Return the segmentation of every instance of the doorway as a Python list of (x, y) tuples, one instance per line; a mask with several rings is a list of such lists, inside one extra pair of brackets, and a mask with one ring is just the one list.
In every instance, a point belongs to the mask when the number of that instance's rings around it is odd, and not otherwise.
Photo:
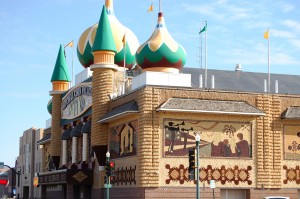
[(23, 189), (23, 199), (29, 199), (29, 186), (24, 186)]

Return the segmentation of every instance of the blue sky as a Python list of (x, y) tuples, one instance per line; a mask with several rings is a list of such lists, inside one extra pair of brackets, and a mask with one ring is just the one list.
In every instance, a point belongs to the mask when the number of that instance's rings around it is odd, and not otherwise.
[[(38, 0), (0, 0), (0, 82), (2, 86), (0, 94), (1, 109), (0, 113), (1, 125), (1, 139), (0, 162), (13, 166), (19, 151), (19, 138), (24, 131), (32, 127), (45, 128), (45, 121), (50, 118), (46, 108), (47, 104), (50, 99), (49, 92), (52, 88), (50, 80), (60, 44), (66, 44), (73, 39), (77, 47), (77, 42), (81, 34), (85, 29), (98, 22), (104, 0), (87, 0), (83, 1), (63, 0), (42, 1)], [(204, 26), (204, 21), (208, 21), (207, 41), (208, 45), (208, 69), (234, 70), (236, 63), (242, 64), (244, 71), (261, 72), (267, 72), (267, 41), (263, 37), (264, 32), (270, 27), (271, 61), (271, 73), (293, 74), (300, 75), (300, 0), (262, 0), (258, 1), (248, 0), (162, 0), (162, 10), (164, 14), (167, 27), (174, 39), (184, 47), (187, 53), (187, 60), (186, 67), (200, 67), (199, 60), (199, 30)], [(121, 23), (130, 28), (137, 36), (141, 44), (148, 39), (154, 29), (159, 5), (158, 0), (114, 0), (114, 6), (115, 14)], [(75, 74), (83, 69), (77, 59), (76, 51), (74, 47), (74, 68)], [(67, 59), (71, 72), (72, 48), (66, 49)], [(147, 13), (148, 8), (153, 1), (154, 5), (154, 13)]]

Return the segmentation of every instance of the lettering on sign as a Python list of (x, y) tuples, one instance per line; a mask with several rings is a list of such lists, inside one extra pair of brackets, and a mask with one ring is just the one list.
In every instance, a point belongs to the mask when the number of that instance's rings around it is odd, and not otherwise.
[(66, 181), (66, 177), (67, 173), (60, 173), (58, 174), (52, 174), (41, 176), (39, 176), (38, 180), (38, 184), (60, 183), (65, 183)]
[(87, 109), (91, 107), (92, 103), (92, 85), (89, 81), (89, 83), (84, 83), (80, 84), (74, 88), (73, 88), (66, 94), (62, 100), (61, 111), (62, 109), (62, 119), (72, 119), (77, 117), (84, 113)]

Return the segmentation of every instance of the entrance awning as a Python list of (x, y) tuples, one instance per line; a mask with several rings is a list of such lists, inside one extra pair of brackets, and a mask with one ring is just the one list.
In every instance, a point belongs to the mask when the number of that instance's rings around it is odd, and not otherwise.
[(114, 108), (100, 119), (98, 122), (101, 123), (105, 123), (110, 122), (117, 119), (121, 117), (125, 117), (129, 115), (136, 114), (138, 113), (138, 106), (136, 102), (135, 101), (131, 101), (127, 103), (126, 103)]
[(157, 109), (158, 112), (162, 111), (171, 112), (186, 112), (195, 113), (218, 114), (239, 115), (252, 116), (262, 116), (266, 115), (262, 111), (251, 105), (243, 101), (234, 101), (212, 100), (197, 99), (175, 98), (170, 98), (158, 108)]
[(44, 144), (48, 142), (50, 142), (51, 138), (51, 133), (49, 133), (45, 135), (41, 140), (37, 141), (37, 144), (40, 145)]

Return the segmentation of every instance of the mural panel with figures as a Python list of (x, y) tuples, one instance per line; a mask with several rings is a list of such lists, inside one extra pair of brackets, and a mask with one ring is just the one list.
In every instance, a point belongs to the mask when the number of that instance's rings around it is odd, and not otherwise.
[(195, 148), (195, 135), (199, 132), (201, 137), (200, 144), (200, 157), (215, 157), (250, 158), (252, 157), (251, 123), (245, 122), (231, 122), (209, 121), (192, 121), (165, 119), (164, 122), (164, 153), (165, 157), (180, 156), (186, 156), (189, 150)]
[(300, 160), (300, 125), (285, 125), (284, 128), (284, 157), (285, 159), (296, 160)]
[(136, 120), (131, 122), (130, 122), (117, 126), (111, 128), (110, 131), (110, 147), (109, 145), (110, 150), (111, 158), (116, 158), (125, 157), (129, 156), (136, 155), (137, 147), (137, 133), (138, 121)]

